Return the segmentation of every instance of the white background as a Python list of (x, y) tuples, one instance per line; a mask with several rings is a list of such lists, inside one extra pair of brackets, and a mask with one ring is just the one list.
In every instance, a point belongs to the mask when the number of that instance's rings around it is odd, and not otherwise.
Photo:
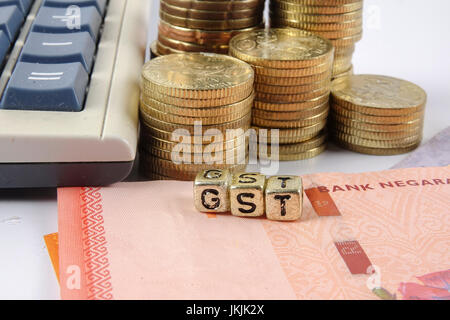
[[(424, 135), (425, 142), (440, 131), (450, 125), (450, 20), (448, 16), (450, 9), (450, 0), (365, 0), (365, 23), (363, 40), (358, 43), (354, 58), (355, 72), (389, 75), (411, 81), (419, 85), (427, 91), (428, 97)], [(57, 231), (56, 190), (0, 190), (0, 299), (59, 299), (59, 288), (43, 240), (43, 235)], [(332, 145), (325, 153), (314, 159), (296, 162), (281, 163), (280, 174), (300, 174), (331, 171), (352, 172), (372, 171), (387, 169), (405, 157), (405, 155), (388, 157), (365, 156), (340, 149)], [(154, 39), (156, 35), (158, 1), (154, 1), (150, 29), (150, 39)]]

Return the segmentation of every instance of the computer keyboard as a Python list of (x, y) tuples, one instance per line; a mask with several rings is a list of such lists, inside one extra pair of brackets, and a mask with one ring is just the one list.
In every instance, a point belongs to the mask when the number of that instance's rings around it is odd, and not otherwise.
[(106, 185), (123, 180), (130, 172), (135, 158), (138, 133), (139, 78), (144, 56), (141, 47), (143, 31), (147, 28), (142, 13), (148, 13), (148, 0), (0, 0), (0, 188)]

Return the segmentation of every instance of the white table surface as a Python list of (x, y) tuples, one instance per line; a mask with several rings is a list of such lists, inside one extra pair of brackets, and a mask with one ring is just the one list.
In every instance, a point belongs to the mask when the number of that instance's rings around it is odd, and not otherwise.
[[(427, 91), (429, 98), (427, 106), (424, 139), (426, 141), (443, 129), (450, 125), (450, 42), (448, 34), (450, 30), (450, 20), (448, 16), (450, 5), (449, 0), (365, 0), (365, 27), (363, 40), (358, 43), (354, 59), (355, 73), (373, 73), (394, 76), (414, 82), (422, 87)], [(57, 214), (56, 189), (44, 190), (0, 190), (0, 299), (59, 299), (59, 288), (47, 252), (43, 236), (57, 231)], [(386, 157), (366, 156), (343, 150), (331, 145), (327, 151), (315, 159), (304, 161), (281, 163), (280, 174), (301, 174), (317, 172), (354, 172), (373, 171), (387, 169), (403, 159), (405, 155)], [(150, 30), (150, 38), (154, 39), (156, 35), (157, 11), (153, 9)], [(158, 1), (153, 1), (153, 7), (157, 9)]]

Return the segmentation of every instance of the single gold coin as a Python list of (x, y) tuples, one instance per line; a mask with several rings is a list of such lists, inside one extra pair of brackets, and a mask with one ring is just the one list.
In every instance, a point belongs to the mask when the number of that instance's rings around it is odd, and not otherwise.
[(416, 108), (405, 109), (369, 108), (356, 105), (350, 103), (346, 103), (342, 101), (337, 102), (337, 101), (333, 99), (331, 103), (333, 110), (343, 110), (335, 113), (340, 114), (346, 117), (353, 117), (352, 111), (357, 115), (363, 114), (363, 119), (368, 116), (370, 120), (372, 116), (373, 117), (390, 117), (395, 120), (399, 118), (412, 118), (411, 121), (424, 116), (425, 105), (419, 106)]
[(244, 125), (236, 130), (231, 129), (219, 130), (217, 135), (213, 133), (209, 132), (201, 132), (201, 136), (196, 133), (191, 134), (189, 131), (184, 132), (180, 131), (172, 132), (166, 131), (152, 127), (150, 127), (145, 123), (141, 123), (141, 136), (144, 140), (148, 141), (153, 138), (157, 138), (161, 140), (179, 142), (184, 144), (189, 142), (193, 145), (205, 145), (219, 143), (230, 141), (234, 139), (241, 139), (242, 135), (250, 129), (250, 122)]
[(362, 39), (362, 31), (361, 33), (356, 35), (342, 38), (338, 38), (334, 39), (330, 38), (329, 39), (332, 43), (335, 48), (336, 52), (337, 51), (342, 47), (346, 48), (353, 45)]
[[(310, 159), (315, 157), (319, 155), (325, 151), (326, 149), (326, 143), (325, 143), (320, 146), (316, 148), (303, 152), (295, 154), (280, 154), (279, 156), (279, 160), (282, 161), (294, 161)], [(263, 159), (267, 157), (265, 157), (261, 155), (259, 156)]]
[[(325, 128), (327, 121), (323, 120), (313, 125), (299, 128), (286, 128), (278, 129), (262, 128), (252, 124), (252, 128), (255, 129), (258, 134), (259, 140), (261, 142), (272, 142), (272, 130), (278, 130), (279, 142), (277, 143), (283, 144), (296, 143), (303, 142), (310, 139), (319, 134), (319, 132)], [(265, 137), (261, 132), (265, 132)]]
[(276, 103), (272, 102), (254, 101), (254, 109), (269, 111), (278, 112), (294, 112), (308, 109), (313, 108), (328, 102), (329, 98), (329, 94), (325, 92), (325, 94), (319, 97), (309, 100), (301, 102), (287, 103)]
[(358, 27), (362, 28), (363, 24), (363, 19), (361, 18), (346, 21), (342, 22), (322, 23), (308, 22), (304, 22), (296, 20), (280, 19), (275, 16), (270, 18), (270, 27), (288, 27), (297, 28), (305, 30), (312, 32), (323, 31), (337, 31), (344, 30), (350, 28), (354, 28)]
[(324, 111), (329, 109), (329, 105), (328, 102), (325, 103), (309, 109), (305, 109), (298, 111), (283, 112), (275, 111), (268, 111), (257, 109), (252, 109), (252, 116), (263, 119), (274, 120), (287, 120), (285, 121), (294, 120), (299, 120), (315, 116), (323, 112)]
[(157, 57), (161, 55), (158, 53), (157, 46), (157, 41), (153, 41), (150, 45), (150, 58), (152, 59)]
[(237, 10), (227, 11), (229, 10), (220, 10), (216, 11), (216, 9), (210, 10), (203, 10), (191, 8), (184, 8), (179, 6), (173, 5), (164, 0), (160, 0), (160, 6), (161, 10), (175, 16), (193, 19), (206, 20), (216, 20), (239, 19), (243, 19), (248, 18), (259, 15), (262, 15), (263, 10), (262, 6), (252, 8)]
[(344, 72), (337, 74), (333, 76), (333, 80), (336, 79), (344, 77), (350, 76), (354, 74), (353, 67), (353, 65), (351, 65), (351, 67), (347, 70), (344, 71)]
[(187, 108), (204, 108), (225, 106), (228, 105), (243, 101), (253, 94), (251, 90), (251, 92), (239, 91), (234, 95), (226, 97), (214, 99), (188, 99), (169, 96), (155, 91), (141, 90), (141, 101), (147, 104), (151, 104), (151, 99), (159, 101), (164, 103)]
[(141, 109), (144, 113), (151, 114), (151, 110), (147, 110), (147, 106), (148, 107), (159, 110), (160, 112), (168, 114), (172, 114), (180, 116), (203, 118), (214, 117), (227, 116), (233, 114), (242, 113), (242, 117), (249, 112), (248, 108), (251, 108), (254, 98), (254, 94), (253, 94), (243, 100), (229, 105), (214, 107), (190, 108), (192, 107), (181, 107), (169, 104), (164, 103), (154, 99), (147, 97), (141, 99)]
[(381, 110), (386, 110), (387, 114), (393, 114), (404, 115), (422, 113), (427, 100), (427, 96), (424, 90), (418, 86), (410, 82), (392, 77), (373, 75), (355, 75), (340, 79), (332, 81), (332, 100), (349, 109), (354, 110), (353, 106), (357, 106), (358, 111), (368, 114), (372, 114)]
[(235, 58), (223, 55), (208, 53), (189, 53), (187, 54), (175, 54), (159, 57), (149, 61), (144, 66), (142, 72), (142, 86), (144, 93), (155, 91), (168, 96), (189, 99), (212, 99), (232, 96), (240, 92), (244, 92), (249, 96), (253, 89), (254, 73), (251, 67), (246, 63)]
[(174, 54), (182, 54), (185, 52), (183, 51), (174, 49), (164, 45), (157, 40), (156, 43), (156, 49), (159, 54), (159, 56)]
[(227, 54), (229, 49), (228, 45), (224, 44), (210, 44), (200, 45), (193, 43), (186, 42), (178, 40), (171, 39), (166, 37), (159, 33), (158, 38), (159, 43), (172, 49), (185, 52), (208, 52), (222, 54)]
[[(162, 130), (168, 132), (173, 132), (178, 129), (183, 129), (191, 134), (195, 134), (195, 126), (186, 124), (179, 124), (171, 123), (157, 119), (146, 114), (141, 112), (141, 121), (147, 126)], [(218, 124), (206, 125), (201, 125), (202, 134), (203, 134), (210, 129), (215, 129), (222, 132), (228, 129), (238, 129), (244, 127), (250, 123), (251, 119), (251, 113), (249, 113), (241, 118), (230, 122), (226, 122)], [(202, 124), (202, 120), (200, 120), (196, 123)]]
[[(350, 28), (362, 28), (363, 24), (362, 18), (358, 19), (343, 22), (321, 23), (296, 22), (288, 22), (289, 27), (297, 28), (305, 30), (312, 32), (321, 31), (335, 31), (344, 30)], [(275, 27), (282, 22), (277, 23), (277, 19), (275, 17), (275, 21), (270, 20), (270, 25)]]
[(348, 144), (356, 145), (361, 146), (373, 148), (405, 148), (416, 144), (420, 142), (422, 138), (421, 134), (404, 138), (392, 140), (372, 140), (359, 137), (347, 134), (338, 131), (334, 131), (330, 133), (336, 140), (342, 141)]
[[(152, 146), (148, 146), (144, 149), (141, 149), (145, 152), (158, 158), (167, 160), (172, 161), (177, 161), (181, 159), (184, 161), (188, 161), (192, 163), (197, 159), (198, 161), (202, 160), (205, 164), (206, 163), (214, 162), (214, 160), (220, 158), (222, 159), (228, 155), (228, 159), (235, 159), (237, 160), (245, 158), (248, 149), (248, 145), (243, 144), (234, 148), (226, 149), (216, 149), (211, 146), (208, 146), (199, 153), (188, 152), (189, 149), (182, 149), (173, 151), (169, 149), (162, 149)], [(243, 154), (240, 159), (240, 155)]]
[(232, 38), (230, 42), (230, 49), (229, 54), (253, 65), (257, 66), (284, 69), (312, 67), (330, 62), (333, 58), (334, 50), (331, 42), (327, 40), (309, 32), (296, 29), (286, 28), (284, 29), (260, 29), (253, 31), (242, 33)]
[(180, 17), (172, 15), (161, 9), (160, 8), (159, 16), (160, 14), (160, 19), (170, 24), (182, 27), (189, 28), (208, 30), (231, 30), (247, 28), (261, 24), (262, 20), (262, 14), (258, 16), (253, 16), (249, 18), (241, 19), (214, 20), (202, 20)]
[(173, 162), (165, 159), (161, 159), (147, 153), (141, 153), (140, 158), (140, 162), (147, 168), (153, 172), (161, 175), (168, 176), (173, 176), (185, 174), (196, 174), (201, 171), (208, 169), (228, 169), (232, 170), (239, 166), (245, 166), (248, 162), (248, 158), (238, 159), (233, 158), (229, 160), (234, 163), (227, 164), (223, 162), (227, 161), (223, 158), (222, 162), (209, 164), (204, 163), (200, 164), (176, 164)]
[(310, 76), (296, 77), (287, 77), (267, 76), (255, 74), (255, 83), (266, 84), (264, 85), (283, 86), (287, 86), (306, 85), (317, 82), (321, 81), (330, 80), (331, 78), (331, 68), (323, 73), (315, 74)]
[(347, 4), (327, 6), (321, 5), (305, 5), (294, 3), (296, 2), (274, 0), (270, 2), (270, 7), (275, 13), (277, 9), (281, 9), (287, 11), (302, 13), (307, 14), (339, 14), (352, 12), (357, 10), (361, 10), (363, 6), (363, 1), (360, 1)]
[(329, 93), (330, 89), (329, 87), (324, 87), (319, 89), (312, 91), (304, 93), (294, 94), (272, 94), (256, 91), (255, 100), (260, 101), (272, 103), (289, 103), (302, 102), (317, 98)]
[(286, 121), (280, 120), (271, 120), (254, 117), (252, 119), (252, 125), (265, 128), (296, 128), (310, 126), (319, 123), (324, 120), (327, 119), (329, 111), (328, 108), (322, 112), (314, 116), (307, 118), (299, 120)]
[(181, 116), (162, 112), (149, 106), (141, 107), (141, 112), (156, 119), (170, 123), (176, 124), (189, 125), (194, 125), (195, 123), (200, 121), (204, 125), (210, 125), (221, 124), (225, 122), (231, 122), (240, 119), (249, 113), (252, 109), (252, 103), (250, 103), (244, 109), (232, 114), (224, 115), (213, 117), (195, 117)]
[(218, 142), (206, 144), (201, 144), (197, 145), (193, 144), (186, 144), (179, 142), (167, 141), (156, 138), (152, 136), (146, 136), (142, 135), (141, 140), (139, 144), (140, 149), (147, 150), (147, 152), (149, 148), (155, 148), (168, 151), (172, 151), (175, 146), (186, 152), (190, 150), (191, 151), (187, 153), (200, 153), (211, 150), (220, 151), (225, 151), (237, 148), (237, 147), (242, 146), (248, 145), (248, 140), (244, 135), (240, 138), (235, 139), (221, 142), (221, 143)]
[(349, 37), (359, 37), (362, 33), (362, 26), (350, 28), (343, 30), (323, 31), (315, 31), (313, 32), (332, 41), (336, 39), (339, 39)]
[(275, 17), (280, 20), (289, 19), (287, 20), (298, 21), (305, 23), (309, 23), (313, 22), (318, 23), (327, 23), (342, 22), (349, 21), (362, 18), (362, 9), (351, 12), (342, 14), (306, 14), (297, 12), (278, 9), (276, 10), (270, 10), (270, 14), (271, 18)]
[(311, 6), (338, 6), (345, 5), (353, 3), (362, 2), (362, 0), (283, 0), (283, 1), (300, 5)]
[[(325, 143), (327, 138), (327, 133), (323, 131), (314, 137), (305, 141), (299, 143), (285, 144), (280, 144), (278, 147), (278, 151), (280, 155), (296, 154), (306, 152), (312, 149), (319, 147)], [(272, 154), (272, 146), (263, 143), (261, 147), (267, 150), (268, 154)]]
[(283, 78), (290, 77), (306, 77), (324, 73), (330, 71), (332, 68), (332, 61), (326, 63), (315, 66), (303, 68), (288, 69), (274, 68), (255, 66), (253, 66), (256, 75), (260, 76), (279, 77)]
[(242, 32), (250, 31), (261, 28), (258, 24), (258, 26), (242, 29), (226, 31), (209, 31), (197, 29), (193, 29), (176, 26), (170, 24), (162, 20), (161, 20), (158, 27), (158, 32), (164, 36), (171, 39), (203, 45), (227, 45), (232, 37)]
[(416, 149), (420, 144), (420, 142), (406, 147), (398, 148), (373, 148), (350, 144), (343, 141), (336, 140), (335, 142), (342, 147), (352, 151), (364, 154), (383, 156), (386, 156), (404, 154), (410, 152)]
[(330, 121), (342, 124), (353, 128), (358, 129), (369, 131), (387, 132), (408, 131), (414, 131), (419, 128), (423, 127), (423, 119), (419, 119), (399, 124), (382, 124), (370, 123), (355, 119), (353, 119), (337, 115), (331, 109), (330, 116)]
[(241, 0), (237, 1), (221, 0), (208, 0), (210, 1), (202, 0), (163, 0), (168, 4), (181, 8), (201, 10), (212, 11), (229, 11), (244, 10), (259, 7), (264, 7), (264, 0)]
[(330, 79), (324, 80), (308, 84), (300, 85), (287, 86), (275, 85), (268, 85), (263, 83), (255, 82), (255, 91), (272, 94), (293, 94), (306, 93), (312, 91), (318, 90), (325, 87), (330, 87)]
[[(166, 168), (152, 168), (153, 163), (148, 163), (145, 158), (141, 155), (140, 166), (140, 170), (145, 176), (154, 177), (164, 177), (165, 180), (194, 181), (198, 173), (197, 171), (186, 171), (186, 172), (168, 169)], [(247, 166), (248, 161), (247, 159), (247, 163), (231, 166), (225, 169), (229, 170), (231, 174), (232, 173), (240, 172), (244, 171)], [(213, 164), (208, 168), (215, 168)]]
[(330, 123), (329, 127), (331, 131), (338, 131), (346, 134), (355, 136), (366, 139), (373, 140), (395, 140), (400, 139), (407, 138), (411, 136), (416, 136), (422, 134), (422, 127), (418, 127), (413, 130), (409, 131), (385, 132), (369, 131), (365, 130), (357, 129), (338, 123)]

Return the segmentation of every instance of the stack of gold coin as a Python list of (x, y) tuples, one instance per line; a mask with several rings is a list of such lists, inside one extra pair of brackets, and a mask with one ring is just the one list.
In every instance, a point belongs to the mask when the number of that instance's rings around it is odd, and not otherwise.
[(162, 179), (193, 180), (198, 171), (210, 168), (226, 168), (232, 170), (244, 170), (247, 162), (247, 143), (244, 132), (250, 128), (252, 107), (254, 96), (253, 90), (254, 72), (248, 64), (230, 56), (210, 53), (181, 53), (154, 58), (144, 65), (142, 73), (140, 114), (141, 118), (140, 163), (143, 173), (151, 178)]
[(376, 155), (390, 155), (406, 153), (416, 148), (421, 143), (423, 127), (425, 106), (427, 97), (425, 91), (416, 85), (410, 82), (390, 77), (374, 75), (355, 75), (338, 79), (332, 82), (330, 130), (336, 142), (345, 148), (362, 153)]
[[(255, 71), (255, 101), (252, 113), (252, 126), (258, 130), (263, 129), (279, 129), (279, 160), (299, 160), (313, 157), (321, 153), (325, 148), (325, 136), (324, 129), (329, 110), (329, 98), (333, 57), (333, 47), (330, 41), (309, 32), (291, 28), (261, 29), (240, 34), (234, 37), (230, 43), (230, 55), (238, 58), (251, 64)], [(262, 139), (260, 134), (260, 144), (271, 141)]]
[(156, 48), (157, 54), (162, 55), (185, 52), (206, 52), (227, 54), (229, 40), (235, 35), (243, 31), (251, 30), (260, 27), (263, 22), (264, 0), (242, 0), (236, 1), (228, 0), (221, 0), (217, 1), (213, 0), (206, 1), (202, 0), (160, 0), (160, 22), (158, 32), (158, 39), (156, 43)]
[(333, 77), (337, 77), (354, 73), (352, 72), (352, 58), (355, 48), (355, 43), (362, 38), (362, 18), (363, 0), (271, 0), (270, 7), (270, 17), (271, 25), (277, 27), (293, 27), (313, 32), (326, 38), (330, 39), (335, 47), (335, 59), (333, 69)]

